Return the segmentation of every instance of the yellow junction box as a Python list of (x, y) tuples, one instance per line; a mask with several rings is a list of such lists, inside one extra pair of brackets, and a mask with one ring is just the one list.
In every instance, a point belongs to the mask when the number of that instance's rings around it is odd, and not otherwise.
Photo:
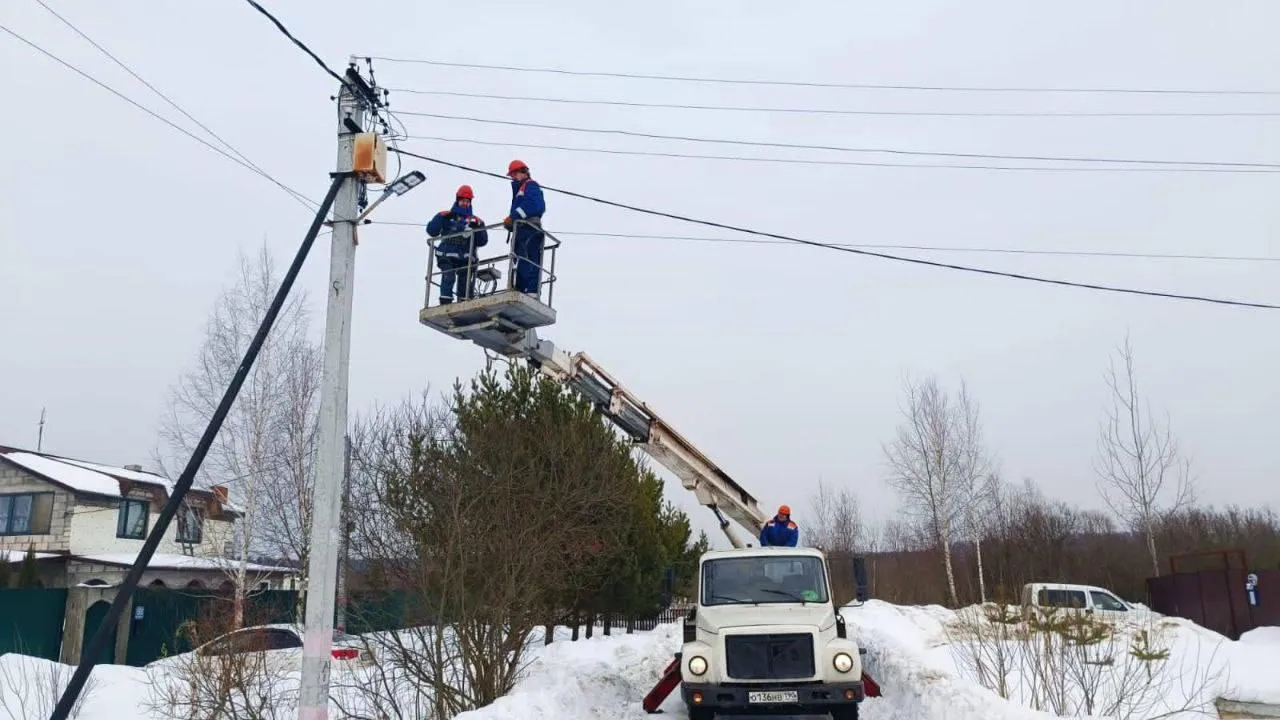
[(362, 181), (373, 183), (386, 183), (387, 153), (387, 148), (381, 136), (374, 132), (365, 132), (355, 136), (353, 155), (353, 170)]

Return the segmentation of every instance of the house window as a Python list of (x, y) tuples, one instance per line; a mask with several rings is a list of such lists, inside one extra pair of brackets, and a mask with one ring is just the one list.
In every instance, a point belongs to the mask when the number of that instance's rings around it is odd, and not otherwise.
[(117, 530), (117, 537), (127, 539), (145, 539), (148, 528), (148, 520), (149, 502), (145, 500), (127, 499), (120, 501)]
[(202, 514), (199, 509), (184, 504), (178, 514), (177, 540), (181, 543), (201, 544), (202, 540)]
[(0, 494), (0, 535), (40, 535), (49, 534), (51, 524), (54, 493)]

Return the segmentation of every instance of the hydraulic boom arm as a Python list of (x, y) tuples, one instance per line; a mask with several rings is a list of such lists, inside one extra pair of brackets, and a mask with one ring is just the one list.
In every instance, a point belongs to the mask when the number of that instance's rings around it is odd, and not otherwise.
[(677, 476), (685, 489), (692, 491), (700, 504), (710, 508), (716, 515), (720, 526), (734, 547), (743, 547), (743, 543), (730, 527), (730, 519), (750, 531), (753, 541), (769, 518), (758, 507), (756, 499), (688, 441), (674, 430), (652, 409), (642, 402), (584, 353), (568, 354), (547, 340), (540, 340), (534, 330), (527, 333), (523, 353), (546, 375), (568, 385), (597, 406), (602, 413), (652, 457)]

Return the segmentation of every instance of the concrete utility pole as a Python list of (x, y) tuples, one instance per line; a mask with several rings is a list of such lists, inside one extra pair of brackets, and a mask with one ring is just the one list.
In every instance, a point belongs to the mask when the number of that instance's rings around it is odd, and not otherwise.
[(349, 555), (349, 538), (352, 531), (352, 525), (348, 517), (351, 479), (350, 472), (351, 441), (349, 436), (345, 436), (344, 465), (341, 516), (342, 530), (339, 537), (339, 562), (337, 570), (337, 610), (335, 622), (335, 628), (345, 634), (347, 623), (346, 611), (348, 603), (347, 586), (347, 578)]
[[(348, 176), (334, 201), (330, 268), (318, 432), (318, 450), (313, 500), (299, 713), (299, 720), (328, 720), (329, 688), (335, 599), (346, 432), (356, 223), (362, 181)], [(338, 99), (338, 134), (337, 173), (351, 173), (354, 167), (355, 137), (364, 126), (369, 106), (367, 97), (357, 91), (350, 78), (342, 85)]]

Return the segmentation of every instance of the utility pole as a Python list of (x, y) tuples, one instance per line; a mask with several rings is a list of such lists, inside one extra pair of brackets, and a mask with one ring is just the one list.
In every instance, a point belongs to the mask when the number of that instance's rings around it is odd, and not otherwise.
[(318, 430), (318, 449), (312, 511), (299, 710), (299, 720), (328, 720), (329, 686), (341, 509), (344, 447), (347, 425), (348, 386), (355, 251), (355, 231), (363, 182), (354, 176), (356, 136), (363, 132), (372, 94), (351, 63), (338, 96), (338, 132), (337, 175), (347, 174), (333, 205), (332, 238)]
[(46, 413), (46, 408), (42, 408), (40, 419), (38, 425), (38, 435), (37, 452), (42, 452), (42, 445)]
[(340, 535), (339, 560), (337, 571), (337, 611), (335, 623), (335, 628), (344, 633), (346, 632), (346, 612), (348, 603), (347, 590), (347, 576), (348, 568), (350, 535), (352, 531), (351, 523), (349, 519), (349, 504), (351, 476), (350, 471), (351, 444), (350, 437), (346, 435), (345, 440), (343, 485), (341, 514), (342, 530)]

